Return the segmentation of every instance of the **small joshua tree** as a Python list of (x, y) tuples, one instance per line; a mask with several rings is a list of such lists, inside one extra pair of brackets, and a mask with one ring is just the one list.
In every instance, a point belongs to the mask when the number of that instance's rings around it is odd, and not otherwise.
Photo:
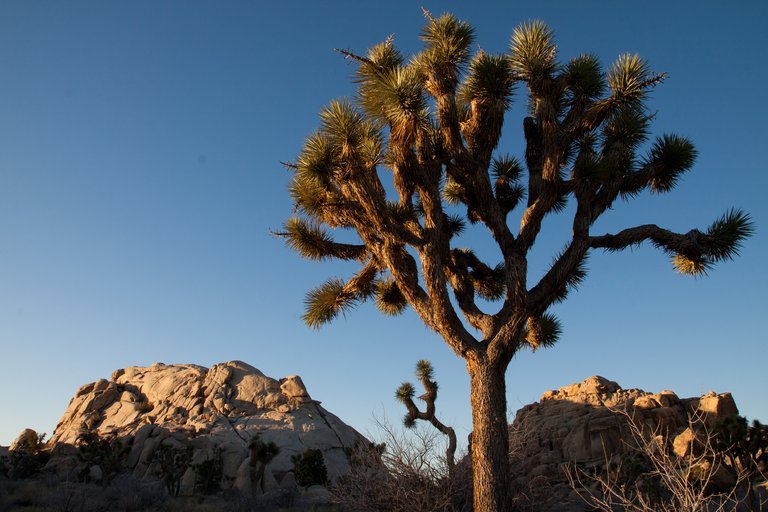
[(314, 485), (324, 485), (328, 482), (327, 469), (325, 465), (324, 458), (321, 450), (317, 449), (307, 449), (302, 453), (291, 457), (294, 467), (294, 473), (297, 483), (305, 488)]
[(192, 457), (192, 448), (188, 446), (178, 448), (165, 444), (161, 444), (155, 451), (153, 455), (153, 461), (159, 464), (162, 479), (168, 493), (174, 497), (178, 496), (180, 491), (182, 478), (191, 463)]
[(195, 489), (204, 494), (214, 494), (219, 490), (223, 475), (222, 449), (217, 446), (213, 451), (212, 456), (198, 463), (193, 464), (192, 468), (195, 473), (196, 478), (195, 485)]
[(265, 442), (261, 440), (260, 435), (256, 434), (251, 440), (249, 444), (250, 458), (250, 466), (255, 469), (256, 474), (255, 479), (258, 483), (259, 487), (264, 491), (264, 477), (266, 466), (279, 452), (279, 447), (273, 442)]
[(405, 405), (407, 412), (403, 420), (404, 425), (409, 428), (414, 427), (417, 420), (427, 421), (448, 438), (448, 446), (446, 450), (446, 463), (448, 467), (449, 475), (453, 475), (455, 466), (455, 453), (457, 445), (456, 436), (454, 429), (444, 424), (436, 417), (435, 408), (435, 402), (437, 398), (438, 388), (437, 382), (433, 380), (433, 368), (430, 362), (426, 360), (419, 360), (416, 365), (416, 374), (426, 392), (418, 398), (426, 402), (426, 411), (420, 411), (414, 402), (415, 388), (410, 382), (403, 382), (397, 390), (395, 395), (397, 399)]

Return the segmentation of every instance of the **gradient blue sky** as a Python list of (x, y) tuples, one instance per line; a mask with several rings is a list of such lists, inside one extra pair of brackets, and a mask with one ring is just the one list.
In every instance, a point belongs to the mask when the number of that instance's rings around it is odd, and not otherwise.
[[(423, 18), (417, 2), (71, 1), (6, 0), (0, 3), (0, 362), (0, 444), (7, 444), (25, 426), (50, 433), (78, 387), (122, 367), (157, 362), (207, 364), (242, 359), (274, 377), (300, 373), (314, 397), (361, 432), (371, 431), (374, 412), (397, 422), (403, 412), (392, 393), (421, 357), (432, 360), (442, 389), (437, 406), (445, 422), (457, 425), (462, 439), (469, 431), (468, 380), (462, 362), (410, 312), (396, 319), (381, 317), (370, 304), (316, 332), (300, 322), (304, 291), (333, 275), (348, 275), (350, 267), (302, 261), (269, 234), (293, 211), (286, 190), (289, 174), (279, 163), (294, 158), (327, 100), (352, 94), (352, 66), (332, 50), (341, 47), (361, 52), (392, 34), (402, 51), (417, 50)], [(768, 225), (765, 102), (768, 6), (767, 2), (480, 2), (423, 2), (434, 14), (449, 10), (476, 26), (479, 44), (487, 51), (504, 52), (514, 26), (528, 19), (541, 18), (555, 29), (562, 59), (593, 51), (608, 65), (619, 53), (638, 52), (671, 77), (654, 92), (650, 107), (658, 111), (654, 133), (677, 132), (691, 137), (701, 152), (696, 167), (671, 194), (617, 204), (593, 230), (597, 233), (652, 221), (676, 230), (704, 227), (733, 205), (751, 212), (759, 228), (736, 261), (717, 267), (707, 279), (690, 279), (675, 274), (666, 256), (645, 246), (619, 255), (594, 254), (587, 283), (556, 311), (566, 327), (561, 343), (554, 349), (517, 355), (507, 374), (510, 414), (545, 391), (600, 374), (627, 386), (659, 391), (668, 387), (687, 397), (713, 390), (733, 392), (743, 414), (768, 422), (765, 321), (768, 247), (764, 233)], [(567, 219), (548, 219), (530, 267), (533, 277), (541, 273), (569, 234)], [(515, 107), (508, 117), (502, 150), (520, 154), (524, 90), (518, 89)], [(465, 243), (493, 255), (482, 232), (470, 230)]]

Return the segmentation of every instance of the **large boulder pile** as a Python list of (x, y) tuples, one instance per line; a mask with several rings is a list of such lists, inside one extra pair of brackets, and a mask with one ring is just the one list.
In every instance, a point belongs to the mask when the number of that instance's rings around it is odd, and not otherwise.
[[(162, 453), (181, 455), (185, 462), (180, 477), (180, 494), (192, 494), (199, 476), (194, 470), (213, 460), (220, 469), (220, 487), (237, 489), (245, 493), (262, 493), (277, 489), (293, 489), (297, 488), (292, 457), (319, 449), (331, 482), (350, 471), (347, 454), (357, 443), (366, 442), (365, 438), (311, 398), (300, 377), (292, 376), (277, 380), (266, 376), (254, 367), (239, 361), (232, 361), (207, 368), (195, 365), (167, 365), (158, 363), (148, 367), (131, 367), (115, 371), (110, 380), (103, 379), (79, 388), (48, 443), (54, 447), (50, 467), (61, 472), (69, 470), (76, 459), (74, 446), (82, 445), (84, 440), (107, 439), (119, 442), (124, 451), (121, 465), (140, 479), (160, 479)], [(280, 451), (262, 468), (251, 456), (255, 437), (264, 445), (274, 443)], [(94, 473), (100, 475), (100, 467)]]
[(519, 410), (509, 429), (513, 485), (522, 489), (545, 485), (547, 499), (560, 505), (551, 506), (566, 510), (564, 503), (577, 499), (568, 484), (564, 470), (567, 464), (593, 468), (605, 465), (608, 460), (633, 451), (633, 438), (628, 425), (628, 418), (644, 432), (677, 442), (681, 451), (691, 443), (682, 442), (690, 432), (688, 429), (692, 415), (708, 425), (739, 412), (730, 393), (719, 394), (711, 392), (701, 397), (679, 398), (672, 390), (650, 393), (637, 389), (622, 389), (617, 383), (599, 376), (593, 376), (580, 383), (545, 392), (538, 402), (526, 406)]

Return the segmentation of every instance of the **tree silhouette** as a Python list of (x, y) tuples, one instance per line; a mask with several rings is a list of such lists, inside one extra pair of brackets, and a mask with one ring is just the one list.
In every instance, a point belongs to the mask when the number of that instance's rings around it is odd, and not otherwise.
[(416, 365), (416, 374), (425, 389), (425, 393), (417, 398), (425, 401), (426, 407), (424, 411), (420, 411), (414, 402), (415, 388), (410, 382), (403, 382), (395, 393), (396, 399), (403, 403), (407, 410), (403, 420), (404, 425), (410, 428), (414, 427), (417, 420), (427, 421), (448, 438), (448, 445), (446, 449), (446, 464), (450, 475), (453, 476), (455, 465), (455, 453), (457, 446), (456, 434), (453, 428), (444, 424), (436, 417), (435, 404), (438, 392), (438, 384), (433, 379), (433, 368), (430, 362), (426, 360), (419, 360)]
[(248, 446), (250, 457), (250, 465), (254, 472), (254, 479), (262, 492), (267, 491), (264, 487), (264, 482), (266, 467), (279, 453), (279, 447), (272, 441), (266, 442), (262, 441), (258, 432), (250, 441)]
[[(361, 269), (349, 279), (331, 279), (307, 294), (304, 321), (315, 329), (366, 300), (373, 300), (382, 313), (396, 316), (408, 306), (468, 364), (473, 418), (472, 452), (475, 511), (482, 512), (508, 510), (505, 372), (513, 354), (526, 347), (534, 349), (554, 344), (561, 330), (556, 318), (548, 310), (586, 277), (585, 262), (591, 250), (619, 251), (647, 241), (671, 256), (675, 268), (684, 275), (703, 276), (715, 263), (731, 259), (753, 230), (749, 215), (733, 208), (705, 229), (679, 234), (650, 223), (596, 236), (591, 227), (619, 199), (629, 200), (642, 192), (668, 193), (693, 164), (697, 153), (689, 139), (668, 133), (648, 143), (652, 115), (645, 106), (648, 92), (667, 76), (654, 73), (638, 55), (622, 55), (605, 72), (595, 55), (583, 54), (561, 64), (551, 30), (539, 20), (515, 28), (508, 53), (499, 56), (473, 49), (473, 27), (449, 14), (434, 18), (429, 12), (421, 36), (425, 48), (409, 59), (398, 51), (391, 37), (362, 55), (340, 51), (357, 65), (357, 98), (333, 101), (320, 113), (320, 129), (309, 135), (296, 161), (287, 165), (294, 171), (289, 190), (297, 211), (278, 234), (302, 256), (315, 260), (336, 259), (360, 262)], [(528, 282), (528, 256), (547, 215), (562, 213), (568, 201), (575, 203), (570, 240), (538, 282)], [(526, 149), (521, 159), (497, 151), (505, 115), (517, 84), (527, 85), (529, 113), (522, 121)], [(473, 250), (456, 247), (466, 221), (486, 227), (501, 256), (501, 263), (484, 262)], [(331, 234), (336, 228), (357, 233), (358, 243), (338, 243)], [(389, 198), (380, 172), (390, 170), (397, 201)], [(467, 209), (461, 216), (452, 204)], [(488, 302), (496, 312), (486, 312)]]

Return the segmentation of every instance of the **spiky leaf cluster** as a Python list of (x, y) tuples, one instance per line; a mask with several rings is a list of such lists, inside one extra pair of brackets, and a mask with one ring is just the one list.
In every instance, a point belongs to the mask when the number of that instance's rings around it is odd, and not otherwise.
[(427, 118), (427, 107), (422, 80), (418, 68), (404, 65), (402, 55), (394, 48), (391, 39), (370, 50), (366, 58), (360, 66), (356, 79), (359, 84), (358, 93), (358, 101), (364, 112), (380, 122), (401, 128), (414, 130), (425, 125)]
[(454, 180), (449, 177), (446, 180), (442, 189), (442, 195), (447, 204), (456, 205), (466, 202), (465, 196), (464, 187)]
[(375, 294), (376, 305), (380, 312), (390, 316), (396, 316), (404, 312), (407, 307), (407, 301), (398, 287), (395, 281), (390, 278), (386, 278), (378, 281)]
[(505, 156), (494, 158), (491, 168), (491, 174), (494, 179), (494, 193), (497, 200), (505, 215), (517, 207), (525, 196), (525, 187), (520, 181), (524, 171), (523, 163), (518, 159), (505, 154)]
[(367, 252), (363, 245), (340, 244), (335, 242), (330, 233), (300, 217), (291, 217), (284, 226), (284, 231), (277, 234), (286, 238), (288, 246), (306, 258), (314, 260), (321, 260), (329, 258), (335, 258), (343, 260), (359, 259)]
[(416, 374), (419, 380), (423, 383), (432, 381), (433, 377), (433, 368), (431, 364), (428, 360), (422, 359), (417, 362), (416, 367)]
[(395, 396), (398, 401), (405, 403), (408, 399), (412, 399), (415, 394), (415, 388), (411, 383), (407, 382), (403, 382), (397, 390)]
[(606, 77), (598, 58), (594, 55), (590, 54), (583, 54), (568, 62), (565, 69), (565, 75), (568, 80), (568, 93), (572, 102), (596, 100), (603, 96), (607, 85), (606, 81)]
[(455, 236), (461, 235), (464, 231), (466, 227), (466, 223), (462, 217), (456, 214), (452, 214), (447, 216), (446, 221), (449, 234), (452, 239)]
[(696, 277), (705, 275), (716, 263), (730, 260), (739, 254), (745, 239), (754, 234), (754, 225), (749, 214), (737, 209), (732, 209), (712, 223), (704, 233), (699, 233), (700, 245), (695, 247), (685, 247), (677, 250), (671, 249), (674, 253), (672, 258), (673, 266), (678, 272)]
[[(332, 279), (308, 293), (304, 320), (315, 328), (371, 299), (382, 313), (396, 316), (409, 306), (462, 357), (489, 350), (508, 361), (520, 346), (549, 346), (561, 332), (558, 321), (546, 311), (586, 278), (585, 262), (593, 249), (619, 251), (647, 241), (670, 255), (678, 271), (696, 276), (706, 273), (714, 264), (733, 258), (754, 228), (748, 215), (732, 209), (705, 230), (677, 233), (649, 224), (602, 235), (592, 233), (595, 222), (621, 198), (628, 200), (642, 192), (669, 193), (693, 167), (697, 152), (690, 139), (672, 133), (650, 138), (654, 116), (648, 106), (649, 92), (667, 76), (653, 72), (644, 58), (626, 53), (605, 69), (594, 54), (582, 54), (560, 63), (553, 31), (541, 21), (526, 22), (514, 30), (507, 55), (494, 55), (473, 48), (474, 32), (470, 25), (448, 13), (435, 18), (429, 12), (421, 36), (425, 47), (412, 57), (401, 54), (392, 37), (361, 55), (341, 51), (357, 65), (355, 100), (333, 100), (321, 112), (319, 129), (309, 136), (294, 164), (289, 190), (297, 211), (280, 232), (290, 247), (308, 259), (359, 261), (363, 269), (348, 279)], [(528, 282), (528, 258), (547, 215), (573, 211), (571, 239), (539, 282)], [(517, 81), (527, 86), (529, 114), (522, 122), (526, 148), (518, 158), (503, 153), (501, 132)], [(456, 248), (467, 222), (486, 228), (500, 253), (501, 264), (488, 263), (469, 250)], [(337, 243), (334, 228), (358, 234), (357, 243)], [(398, 197), (389, 197), (390, 186), (382, 178), (390, 180)], [(467, 208), (464, 215), (456, 214), (451, 205)]]
[(534, 352), (540, 348), (548, 348), (553, 346), (558, 342), (562, 332), (562, 327), (560, 322), (552, 313), (545, 313), (540, 316), (533, 316), (528, 318), (525, 339), (528, 344)]
[(706, 231), (707, 243), (706, 241), (707, 256), (715, 262), (730, 260), (739, 254), (744, 240), (754, 234), (754, 227), (750, 215), (738, 209), (731, 209), (725, 214), (710, 225)]
[(499, 299), (503, 296), (506, 289), (506, 270), (504, 265), (501, 263), (492, 268), (484, 266), (475, 268), (471, 270), (470, 275), (476, 291), (479, 296), (487, 300), (493, 301)]
[(456, 85), (459, 73), (471, 56), (470, 48), (474, 40), (474, 29), (466, 22), (460, 20), (453, 15), (446, 13), (437, 18), (428, 15), (428, 20), (421, 34), (421, 38), (426, 44), (426, 48), (417, 57), (415, 63), (427, 74), (432, 74), (433, 78), (438, 77), (440, 82), (445, 81), (446, 83), (435, 84), (439, 87)]
[(607, 80), (612, 95), (612, 99), (623, 106), (635, 106), (640, 105), (645, 98), (648, 92), (648, 83), (654, 78), (646, 61), (636, 54), (622, 54), (616, 61), (609, 70)]
[(459, 91), (460, 100), (468, 104), (472, 102), (487, 104), (500, 103), (504, 111), (510, 106), (515, 82), (508, 59), (502, 55), (492, 55), (481, 51), (473, 59), (470, 64), (466, 80), (462, 85)]
[(552, 74), (558, 65), (555, 58), (557, 48), (554, 42), (554, 35), (552, 31), (546, 24), (539, 20), (534, 20), (523, 24), (514, 29), (510, 46), (510, 62), (513, 70), (520, 76), (526, 79), (531, 79)]
[(653, 168), (652, 176), (650, 183), (651, 190), (658, 193), (667, 192), (675, 187), (681, 175), (691, 168), (697, 155), (697, 151), (691, 142), (686, 138), (675, 135), (665, 135), (657, 139), (650, 151), (647, 164)]
[(358, 298), (345, 287), (345, 283), (336, 277), (327, 281), (318, 287), (309, 292), (305, 300), (306, 309), (302, 318), (310, 327), (317, 328), (330, 321), (340, 314), (348, 311), (354, 307), (358, 302)]

